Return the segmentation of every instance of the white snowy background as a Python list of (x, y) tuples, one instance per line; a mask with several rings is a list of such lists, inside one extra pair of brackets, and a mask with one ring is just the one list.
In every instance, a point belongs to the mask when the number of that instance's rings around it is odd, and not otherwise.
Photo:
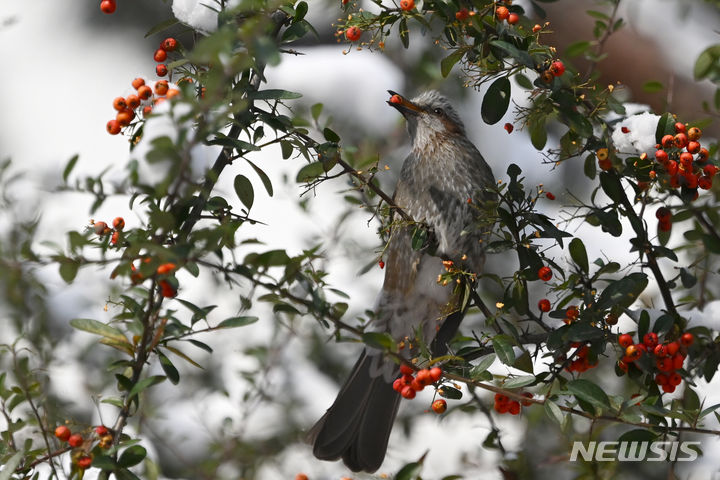
[[(137, 76), (154, 77), (152, 54), (158, 36), (143, 40), (140, 32), (89, 29), (83, 20), (89, 7), (98, 18), (102, 15), (94, 2), (6, 0), (0, 3), (0, 20), (15, 19), (0, 28), (0, 57), (3, 67), (0, 94), (0, 158), (12, 158), (17, 168), (27, 171), (27, 179), (11, 193), (19, 198), (38, 199), (40, 203), (27, 205), (28, 212), (42, 211), (39, 241), (63, 242), (65, 230), (80, 228), (88, 222), (88, 198), (75, 194), (56, 195), (37, 191), (40, 185), (55, 184), (68, 158), (80, 154), (76, 172), (92, 174), (112, 165), (108, 178), (120, 178), (129, 155), (125, 140), (105, 134), (113, 97), (131, 93), (130, 81)], [(302, 48), (306, 56), (287, 58), (266, 73), (271, 87), (303, 92), (308, 104), (322, 102), (334, 117), (351, 116), (369, 135), (402, 134), (402, 119), (385, 104), (388, 88), (404, 93), (404, 75), (385, 54), (366, 51), (342, 55), (343, 45)], [(247, 388), (237, 372), (255, 367), (255, 359), (242, 354), (242, 342), (273, 342), (263, 320), (222, 342), (218, 337), (208, 338), (223, 366), (219, 376), (228, 394), (201, 391), (189, 396), (167, 384), (156, 388), (171, 403), (172, 417), (158, 423), (158, 429), (174, 436), (174, 448), (190, 461), (203, 457), (203, 441), (222, 429), (225, 417), (233, 419), (239, 434), (259, 437), (276, 427), (273, 408), (257, 404), (251, 412), (241, 411), (241, 397)], [(456, 472), (462, 456), (476, 464), (485, 479), (503, 478), (494, 466), (498, 455), (480, 446), (490, 428), (482, 416), (457, 413), (443, 419), (427, 412), (429, 393), (402, 407), (415, 412), (413, 435), (409, 438), (396, 425), (382, 472), (392, 472), (431, 448), (423, 469), (423, 478), (437, 478)], [(254, 216), (267, 224), (253, 232), (269, 246), (297, 252), (313, 237), (328, 239), (343, 207), (336, 193), (343, 185), (322, 186), (308, 214), (296, 205), (301, 186), (281, 183), (283, 175), (294, 177), (298, 164), (278, 161), (279, 152), (268, 149), (254, 159), (272, 174), (276, 191), (273, 202), (256, 201)], [(698, 53), (719, 39), (711, 33), (718, 21), (699, 2), (660, 0), (624, 1), (621, 10), (631, 28), (658, 43), (678, 76), (689, 76)], [(471, 95), (458, 106), (470, 136), (493, 167), (496, 177), (503, 178), (509, 162), (520, 164), (528, 178), (527, 185), (542, 183), (558, 197), (539, 206), (550, 216), (557, 216), (567, 189), (581, 190), (583, 180), (574, 178), (572, 184), (549, 165), (539, 164), (540, 156), (520, 129), (509, 136), (501, 126), (512, 119), (512, 111), (498, 125), (484, 126), (478, 112), (482, 95)], [(83, 269), (74, 285), (67, 286), (53, 268), (40, 272), (51, 293), (50, 306), (67, 317), (111, 318), (104, 310), (107, 290), (106, 272)], [(95, 337), (74, 331), (62, 340), (50, 372), (55, 393), (72, 403), (76, 412), (92, 411), (93, 380), (85, 377), (80, 353), (94, 345)], [(338, 386), (315, 370), (298, 339), (288, 335), (286, 344), (278, 345), (280, 360), (293, 365), (293, 385), (306, 400), (300, 420), (310, 426), (332, 402)], [(330, 252), (330, 283), (351, 295), (351, 311), (360, 311), (372, 305), (383, 274), (377, 268), (357, 278), (358, 261), (339, 249)], [(341, 465), (315, 461), (308, 446), (299, 443), (257, 476), (263, 479), (287, 479), (304, 470), (313, 479), (336, 479), (349, 474)], [(611, 239), (586, 225), (572, 232), (585, 239), (590, 259), (605, 255), (620, 263), (633, 260), (625, 238)], [(184, 300), (219, 304), (217, 319), (235, 314), (235, 303), (212, 297), (216, 288), (211, 279), (180, 278)], [(171, 11), (181, 20), (209, 32), (215, 21), (197, 0), (174, 0)], [(690, 478), (709, 479), (720, 467), (718, 439), (703, 438), (706, 455), (691, 466), (680, 467)], [(617, 126), (628, 126), (636, 143), (628, 142), (626, 147), (646, 149), (653, 145), (653, 117), (645, 115), (628, 119)], [(341, 232), (372, 252), (376, 235), (362, 212)], [(524, 439), (524, 417), (499, 417), (505, 448), (516, 450)], [(122, 215), (130, 227), (139, 220), (128, 210), (127, 199), (110, 199), (94, 217), (107, 220)], [(691, 313), (692, 324), (719, 328), (720, 304), (714, 302), (703, 311)], [(707, 394), (706, 405), (720, 402), (717, 382), (705, 386), (700, 380), (697, 390)], [(333, 21), (340, 12), (314, 12), (312, 0), (310, 23)], [(398, 143), (397, 156), (382, 161), (398, 169), (408, 147)], [(213, 161), (215, 150), (195, 151), (198, 166)], [(345, 351), (348, 361), (358, 353), (349, 345), (330, 342), (327, 348)], [(287, 386), (289, 380), (273, 372), (265, 381)], [(15, 334), (0, 323), (0, 342), (6, 342)], [(113, 419), (114, 408), (101, 409), (104, 420)], [(233, 192), (229, 181), (218, 185), (218, 192)], [(505, 373), (507, 368), (496, 363), (492, 372)], [(225, 472), (220, 478), (236, 478), (237, 472)], [(609, 388), (618, 383), (611, 377), (605, 381)], [(626, 319), (617, 329), (632, 328)], [(521, 95), (512, 100), (521, 104), (527, 100)], [(653, 296), (653, 286), (644, 297)], [(142, 156), (142, 147), (134, 155)]]

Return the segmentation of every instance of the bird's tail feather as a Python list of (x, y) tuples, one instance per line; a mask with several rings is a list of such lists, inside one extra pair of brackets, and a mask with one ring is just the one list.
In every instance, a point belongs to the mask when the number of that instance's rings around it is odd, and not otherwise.
[(378, 356), (370, 355), (364, 350), (333, 404), (307, 435), (308, 441), (313, 444), (313, 452), (316, 457), (323, 460), (334, 460), (342, 457), (344, 462), (351, 470), (372, 472), (378, 469), (382, 463), (386, 452), (389, 437), (399, 404), (400, 396), (393, 390), (391, 381), (386, 380), (386, 375), (372, 375), (378, 371), (374, 362), (383, 360)]

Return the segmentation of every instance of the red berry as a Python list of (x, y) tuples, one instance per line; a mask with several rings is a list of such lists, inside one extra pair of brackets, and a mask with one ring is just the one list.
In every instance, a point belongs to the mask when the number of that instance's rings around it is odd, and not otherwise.
[(660, 373), (655, 376), (655, 383), (660, 386), (668, 384), (668, 377), (666, 374)]
[(415, 371), (409, 366), (405, 364), (401, 364), (400, 367), (400, 372), (404, 375), (413, 375)]
[(520, 18), (518, 14), (516, 13), (510, 13), (507, 18), (507, 22), (512, 25), (516, 24), (519, 22)]
[(686, 130), (686, 125), (680, 122), (676, 122), (674, 126), (676, 134), (677, 133), (686, 133), (687, 129)]
[(171, 52), (177, 49), (178, 44), (177, 40), (171, 37), (167, 37), (169, 38), (164, 39), (161, 44), (161, 48), (168, 52)]
[(55, 429), (54, 434), (59, 440), (63, 441), (63, 442), (68, 440), (69, 439), (71, 435), (71, 430), (66, 426), (63, 425), (59, 426)]
[[(524, 394), (523, 392), (523, 396), (529, 399), (531, 399), (533, 398), (533, 394), (529, 392), (525, 392)], [(533, 402), (529, 401), (523, 401), (521, 402), (523, 406), (528, 406), (532, 405)]]
[(653, 349), (657, 346), (658, 342), (658, 338), (657, 334), (653, 332), (648, 332), (650, 333), (645, 334), (643, 338), (643, 344), (649, 349)]
[(155, 93), (158, 95), (164, 95), (168, 92), (169, 86), (167, 80), (161, 80), (155, 83)]
[(439, 381), (442, 376), (442, 369), (439, 367), (434, 367), (429, 370), (430, 379), (431, 379), (433, 383)]
[(76, 448), (82, 445), (83, 441), (83, 439), (82, 435), (78, 434), (73, 434), (68, 438), (68, 442), (71, 447)]
[(309, 478), (306, 474), (302, 473), (299, 473), (295, 476), (295, 480), (309, 480)]
[(126, 101), (124, 97), (116, 97), (113, 101), (113, 108), (117, 111), (122, 111), (126, 109), (127, 105)]
[(118, 230), (122, 230), (125, 226), (125, 222), (123, 218), (121, 217), (116, 217), (113, 221), (113, 227)]
[(690, 141), (696, 141), (700, 139), (702, 135), (702, 130), (697, 127), (691, 127), (691, 128), (687, 130), (687, 134)]
[(89, 469), (92, 463), (92, 459), (90, 456), (84, 455), (77, 459), (76, 463), (79, 469), (84, 470)]
[(549, 300), (547, 299), (541, 299), (538, 303), (538, 307), (540, 311), (545, 312), (549, 312), (551, 308), (551, 304)]
[(683, 152), (679, 155), (679, 159), (680, 163), (686, 171), (691, 171), (692, 169), (692, 165), (693, 157), (691, 153), (687, 152)]
[(664, 345), (660, 344), (655, 347), (653, 352), (656, 357), (661, 358), (666, 357), (667, 355), (667, 347)]
[(658, 369), (662, 372), (669, 372), (673, 370), (673, 362), (671, 358), (667, 357), (662, 357), (664, 358), (658, 358), (656, 361), (656, 365)]
[(116, 119), (111, 119), (113, 120), (108, 121), (106, 125), (106, 131), (112, 135), (114, 135), (120, 133), (121, 129), (120, 125)]
[(109, 233), (109, 228), (107, 224), (107, 223), (100, 221), (93, 223), (93, 228), (94, 230), (97, 235), (103, 235), (107, 233)]
[(508, 133), (509, 134), (513, 132), (514, 128), (513, 124), (509, 123), (506, 123), (504, 126), (504, 128)]
[(552, 278), (552, 270), (547, 266), (542, 266), (538, 271), (538, 278), (542, 280), (547, 282), (548, 281)]
[(426, 387), (428, 385), (434, 382), (432, 380), (430, 377), (430, 373), (428, 369), (422, 369), (417, 372), (416, 377), (419, 383)]
[(712, 164), (708, 164), (703, 167), (703, 173), (709, 177), (712, 178), (718, 171), (718, 167)]
[(668, 154), (663, 150), (657, 150), (655, 153), (655, 157), (657, 161), (661, 163), (665, 163), (668, 159)]
[(673, 356), (672, 357), (672, 361), (673, 369), (677, 370), (678, 369), (682, 368), (685, 358), (681, 353), (678, 353)]
[(630, 361), (634, 361), (640, 358), (642, 354), (642, 351), (639, 347), (639, 345), (632, 344), (627, 347), (625, 351), (625, 355)]
[(680, 341), (683, 346), (687, 347), (693, 344), (694, 341), (694, 337), (692, 333), (687, 332), (682, 335)]
[(140, 104), (140, 100), (139, 96), (135, 94), (131, 94), (125, 99), (128, 108), (133, 109), (137, 108)]
[(562, 76), (565, 72), (565, 67), (562, 61), (555, 61), (551, 63), (550, 69), (551, 73), (556, 77)]
[(501, 402), (503, 403), (496, 402), (494, 406), (494, 408), (498, 413), (502, 414), (507, 413), (510, 407), (510, 403), (508, 402)]
[(416, 395), (416, 391), (410, 386), (405, 386), (401, 391), (401, 396), (407, 399), (413, 399)]
[(631, 335), (627, 334), (621, 334), (618, 338), (618, 344), (624, 348), (627, 348), (633, 344), (633, 340)]
[(624, 134), (626, 134), (630, 132), (630, 131), (627, 127), (623, 126), (622, 128), (621, 126), (621, 132)]
[(469, 12), (467, 8), (463, 8), (454, 14), (457, 20), (462, 21), (468, 18), (469, 16)]
[(100, 4), (100, 8), (103, 13), (107, 14), (111, 14), (115, 12), (117, 6), (116, 4), (116, 0), (103, 0)]
[(520, 403), (517, 401), (511, 401), (509, 405), (508, 412), (512, 415), (518, 415), (520, 412)]
[(168, 67), (164, 64), (161, 63), (156, 66), (156, 72), (157, 76), (161, 77), (166, 76), (168, 72)]
[(678, 343), (674, 341), (667, 344), (667, 349), (668, 355), (673, 356), (678, 352), (679, 348), (679, 347)]
[(510, 398), (500, 393), (496, 393), (494, 397), (494, 400), (496, 404), (500, 403), (501, 404), (505, 404), (510, 402)]
[(665, 165), (667, 171), (669, 175), (674, 176), (678, 173), (678, 163), (674, 160), (669, 160)]
[(712, 177), (703, 176), (698, 178), (698, 187), (704, 190), (708, 190), (713, 187), (712, 186)]
[(416, 378), (411, 381), (410, 386), (414, 391), (421, 391), (424, 389), (425, 385), (417, 378)]
[(435, 400), (432, 404), (432, 409), (436, 414), (440, 414), (444, 413), (447, 409), (447, 402), (443, 399), (437, 399), (439, 400)]
[(672, 385), (673, 386), (677, 386), (681, 384), (682, 382), (682, 377), (676, 372), (672, 372), (674, 373), (671, 373), (668, 379), (668, 384)]
[(389, 102), (394, 104), (398, 104), (402, 103), (402, 97), (399, 95), (395, 94), (393, 95), (392, 95), (389, 101)]
[(356, 26), (351, 26), (353, 27), (349, 27), (345, 32), (345, 35), (348, 40), (352, 42), (359, 40), (363, 32), (360, 28)]
[(166, 298), (174, 298), (177, 294), (177, 290), (166, 280), (161, 280), (158, 282), (161, 289), (161, 295)]
[(401, 392), (402, 388), (404, 388), (405, 384), (402, 378), (397, 378), (393, 383), (393, 389), (399, 393)]
[(380, 269), (384, 269), (385, 265), (385, 262), (382, 260), (381, 259), (378, 263)]
[(662, 386), (662, 390), (667, 393), (672, 393), (674, 392), (676, 388), (675, 386), (668, 383)]
[(629, 368), (628, 364), (622, 360), (617, 361), (617, 365), (620, 369), (626, 373), (628, 373), (627, 372)]
[(160, 48), (155, 51), (153, 59), (159, 63), (164, 62), (167, 58), (167, 54), (166, 50)]
[(404, 11), (409, 11), (415, 8), (415, 4), (414, 0), (401, 0), (400, 3), (400, 8)]
[(110, 242), (112, 245), (116, 245), (119, 241), (120, 237), (120, 232), (116, 230), (112, 233)]
[(661, 144), (663, 148), (669, 148), (673, 146), (674, 144), (674, 139), (673, 135), (667, 135), (663, 136), (661, 140)]
[(598, 165), (602, 171), (608, 171), (612, 169), (613, 165), (612, 161), (608, 158), (605, 158), (598, 161)]
[(690, 140), (692, 141), (689, 141), (687, 146), (686, 148), (687, 152), (692, 153), (690, 154), (695, 154), (699, 153), (701, 149), (701, 145), (699, 142)]
[(104, 436), (109, 434), (109, 430), (104, 426), (102, 425), (100, 425), (95, 428), (95, 433), (99, 436)]
[(688, 144), (688, 138), (686, 134), (684, 133), (677, 133), (674, 137), (674, 141), (673, 139), (674, 145), (678, 148), (685, 148)]
[(668, 220), (671, 218), (672, 214), (670, 210), (665, 207), (661, 207), (656, 211), (655, 215), (657, 219), (662, 220)]
[(502, 6), (498, 6), (496, 10), (496, 17), (501, 21), (508, 19), (510, 13), (507, 7)]
[(556, 197), (550, 192), (546, 192), (546, 197), (550, 200), (555, 200)]

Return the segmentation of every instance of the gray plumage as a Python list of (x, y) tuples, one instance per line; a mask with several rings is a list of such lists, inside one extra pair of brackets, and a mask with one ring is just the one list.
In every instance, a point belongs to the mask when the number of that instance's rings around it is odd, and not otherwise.
[[(418, 350), (409, 347), (416, 335), (432, 345), (433, 355), (446, 353), (448, 341), (453, 337), (462, 318), (460, 298), (453, 285), (442, 286), (437, 283), (437, 276), (444, 272), (442, 258), (458, 260), (467, 256), (461, 267), (480, 274), (483, 263), (483, 242), (490, 227), (481, 219), (475, 206), (493, 198), (484, 190), (494, 183), (492, 171), (479, 152), (466, 136), (463, 123), (446, 98), (435, 91), (428, 91), (409, 101), (391, 91), (393, 102), (387, 102), (405, 116), (412, 141), (412, 152), (404, 162), (393, 198), (396, 204), (416, 221), (426, 223), (434, 233), (438, 248), (433, 256), (424, 250), (413, 250), (411, 244), (412, 226), (400, 226), (392, 230), (386, 255), (385, 280), (376, 305), (376, 320), (373, 326), (376, 331), (389, 332), (396, 341), (405, 341), (409, 348), (402, 350), (410, 359)], [(400, 368), (392, 360), (384, 358), (381, 351), (369, 347), (364, 350), (333, 404), (311, 430), (308, 437), (316, 457), (323, 460), (342, 459), (351, 470), (373, 472), (383, 463), (390, 434), (401, 396), (391, 388)]]

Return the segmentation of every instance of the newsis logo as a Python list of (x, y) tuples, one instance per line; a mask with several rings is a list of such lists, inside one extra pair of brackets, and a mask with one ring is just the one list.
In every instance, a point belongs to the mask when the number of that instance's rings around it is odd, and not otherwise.
[(574, 462), (578, 460), (578, 456), (587, 461), (622, 461), (626, 462), (643, 461), (676, 461), (680, 462), (697, 460), (698, 452), (691, 446), (699, 446), (701, 442), (697, 441), (672, 442), (666, 441), (651, 442), (647, 441), (591, 441), (586, 444), (579, 441), (574, 441), (570, 457), (570, 461)]

